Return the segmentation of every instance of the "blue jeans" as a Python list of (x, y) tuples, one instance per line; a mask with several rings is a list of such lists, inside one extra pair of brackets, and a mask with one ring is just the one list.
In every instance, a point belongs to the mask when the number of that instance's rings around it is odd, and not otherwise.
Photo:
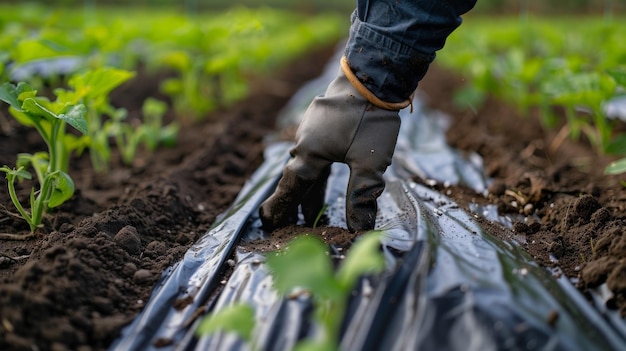
[(435, 57), (435, 52), (443, 48), (446, 39), (462, 22), (461, 15), (473, 8), (477, 0), (357, 0), (357, 7), (351, 18), (350, 36), (346, 48), (346, 54), (350, 67), (362, 83), (381, 100), (391, 102), (405, 101), (415, 90)]

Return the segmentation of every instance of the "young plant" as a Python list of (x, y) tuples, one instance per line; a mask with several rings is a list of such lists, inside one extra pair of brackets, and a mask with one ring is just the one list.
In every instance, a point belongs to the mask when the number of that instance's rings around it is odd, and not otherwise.
[(325, 212), (329, 205), (328, 203), (325, 203), (319, 211), (318, 214), (317, 214), (312, 227), (315, 228), (317, 227)]
[(171, 51), (163, 55), (160, 59), (162, 64), (177, 70), (179, 76), (167, 79), (162, 82), (160, 87), (163, 92), (172, 98), (176, 112), (181, 116), (190, 120), (202, 120), (207, 113), (217, 107), (217, 103), (216, 80), (205, 73), (203, 68), (204, 64), (202, 56), (190, 52), (182, 51)]
[(110, 119), (104, 123), (102, 134), (107, 137), (107, 141), (106, 146), (109, 148), (108, 137), (113, 137), (115, 140), (117, 149), (119, 150), (123, 163), (127, 165), (131, 165), (136, 156), (136, 152), (143, 139), (143, 134), (140, 126), (135, 127), (123, 121), (127, 118), (127, 111), (124, 109), (117, 109), (109, 114)]
[(318, 239), (308, 236), (299, 237), (293, 240), (284, 253), (268, 257), (267, 263), (274, 276), (274, 286), (281, 294), (288, 294), (295, 288), (301, 288), (310, 291), (315, 302), (315, 315), (322, 328), (322, 334), (320, 340), (306, 340), (297, 347), (308, 350), (337, 350), (339, 341), (339, 331), (351, 292), (358, 278), (365, 274), (378, 273), (384, 269), (384, 258), (379, 250), (380, 242), (380, 232), (370, 232), (362, 237), (353, 245), (336, 272), (333, 269), (333, 264), (327, 253), (327, 246)]
[(143, 123), (141, 127), (142, 131), (144, 144), (148, 151), (153, 151), (160, 145), (172, 146), (176, 143), (176, 139), (179, 129), (178, 123), (173, 122), (164, 127), (163, 122), (163, 117), (167, 109), (167, 105), (165, 102), (152, 98), (147, 98), (144, 102), (142, 107), (143, 117)]
[[(379, 249), (381, 232), (371, 232), (362, 236), (351, 248), (345, 259), (340, 265), (338, 270), (334, 270), (332, 261), (327, 252), (327, 246), (318, 239), (310, 236), (301, 236), (296, 238), (280, 253), (267, 257), (267, 264), (274, 278), (274, 288), (281, 294), (287, 295), (295, 289), (304, 289), (310, 292), (315, 302), (315, 316), (322, 329), (321, 337), (316, 340), (303, 340), (296, 346), (296, 350), (310, 350), (329, 351), (338, 349), (340, 327), (343, 320), (350, 294), (358, 278), (363, 275), (378, 273), (384, 268), (384, 259)], [(197, 330), (200, 335), (220, 330), (237, 333), (245, 340), (250, 342), (254, 323), (254, 314), (251, 307), (242, 304), (234, 305), (203, 320)]]
[[(6, 175), (10, 197), (13, 203), (20, 214), (27, 222), (32, 233), (41, 223), (45, 211), (60, 205), (70, 198), (74, 192), (74, 184), (67, 172), (67, 161), (72, 150), (67, 146), (73, 140), (73, 136), (66, 133), (65, 125), (69, 124), (82, 133), (88, 133), (87, 123), (84, 117), (86, 110), (84, 105), (65, 104), (57, 102), (52, 103), (42, 97), (36, 97), (36, 91), (26, 83), (20, 83), (16, 86), (6, 82), (0, 88), (0, 99), (10, 105), (11, 114), (23, 125), (35, 127), (46, 143), (48, 148), (48, 152), (38, 152), (34, 154), (19, 154), (17, 161), (17, 167), (12, 169), (6, 166), (0, 168)], [(30, 166), (34, 169), (39, 187), (39, 191), (31, 187), (30, 198), (30, 210), (25, 209), (18, 198), (15, 185), (16, 181), (24, 179), (31, 179), (32, 175), (27, 170)]]
[(174, 122), (166, 126), (163, 126), (163, 116), (167, 109), (166, 103), (153, 98), (147, 98), (144, 102), (142, 110), (143, 114), (143, 123), (138, 123), (134, 125), (124, 122), (127, 116), (127, 111), (123, 109), (118, 109), (110, 113), (110, 118), (105, 124), (104, 128), (109, 136), (113, 137), (116, 142), (116, 146), (121, 154), (122, 160), (126, 165), (131, 165), (136, 156), (137, 149), (143, 144), (146, 150), (152, 152), (160, 145), (171, 146), (175, 144), (179, 128), (178, 124)]
[(104, 116), (116, 116), (121, 112), (112, 107), (109, 102), (109, 95), (111, 91), (134, 76), (134, 72), (107, 67), (101, 67), (71, 77), (68, 84), (73, 90), (56, 89), (55, 94), (63, 101), (74, 104), (81, 103), (87, 107), (86, 119), (89, 127), (89, 132), (84, 136), (86, 145), (89, 149), (92, 165), (97, 172), (105, 172), (109, 167), (111, 156), (110, 135), (104, 125)]
[[(626, 154), (626, 135), (622, 134), (614, 139), (608, 147), (608, 152), (614, 154)], [(612, 69), (607, 72), (615, 81), (618, 87), (622, 89), (626, 90), (626, 68), (619, 69), (615, 68), (617, 69)], [(619, 174), (626, 173), (626, 158), (623, 158), (612, 163), (605, 168), (605, 174)]]
[[(553, 102), (566, 108), (570, 130), (576, 138), (581, 131), (587, 136), (599, 152), (605, 153), (612, 137), (612, 127), (602, 109), (602, 103), (614, 95), (616, 86), (615, 82), (610, 76), (597, 72), (586, 72), (582, 73), (573, 73), (563, 76), (557, 76), (550, 80), (546, 81), (542, 90), (551, 97)], [(587, 113), (592, 119), (579, 117), (576, 110), (580, 108), (587, 109)]]

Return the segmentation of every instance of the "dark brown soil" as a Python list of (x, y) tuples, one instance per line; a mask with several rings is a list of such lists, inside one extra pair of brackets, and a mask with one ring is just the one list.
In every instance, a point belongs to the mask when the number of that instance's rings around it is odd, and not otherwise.
[[(24, 350), (36, 347), (42, 350), (104, 350), (122, 329), (141, 310), (161, 272), (180, 259), (187, 249), (233, 201), (243, 184), (262, 162), (262, 138), (273, 130), (276, 116), (298, 86), (320, 73), (334, 48), (327, 48), (306, 56), (271, 77), (259, 78), (250, 98), (232, 107), (212, 113), (204, 122), (183, 126), (176, 148), (162, 149), (154, 154), (142, 153), (131, 168), (115, 164), (107, 175), (93, 174), (85, 156), (75, 162), (71, 172), (78, 190), (73, 200), (51, 214), (36, 236), (22, 241), (2, 240), (0, 247), (0, 350)], [(603, 176), (602, 170), (609, 160), (595, 155), (586, 144), (560, 140), (558, 134), (543, 132), (535, 117), (520, 118), (514, 110), (491, 99), (475, 113), (456, 108), (450, 104), (452, 92), (465, 82), (459, 77), (433, 66), (419, 89), (428, 96), (428, 106), (450, 113), (454, 121), (448, 135), (451, 145), (463, 150), (476, 151), (484, 157), (488, 175), (496, 180), (488, 198), (461, 187), (452, 188), (451, 197), (464, 207), (475, 201), (497, 204), (503, 213), (526, 211), (531, 219), (516, 224), (514, 231), (491, 224), (486, 228), (506, 240), (525, 237), (524, 247), (543, 265), (560, 265), (567, 276), (581, 278), (581, 292), (606, 282), (616, 295), (612, 307), (626, 309), (626, 238), (624, 230), (626, 195), (617, 177)], [(31, 152), (45, 149), (38, 135), (12, 123), (5, 110), (0, 110), (0, 164), (14, 165), (17, 152)], [(254, 243), (254, 250), (269, 251), (284, 245), (296, 234), (308, 232), (340, 247), (347, 247), (355, 236), (340, 228), (321, 227), (315, 229), (292, 226), (275, 232), (272, 241)], [(136, 114), (144, 97), (158, 95), (159, 75), (139, 74), (137, 78), (117, 90), (112, 103)], [(15, 216), (5, 185), (0, 185), (0, 233), (29, 234), (26, 224)]]
[(451, 104), (453, 92), (467, 82), (461, 77), (434, 66), (422, 82), (421, 89), (425, 94), (430, 107), (446, 112), (452, 117), (452, 124), (446, 136), (450, 145), (461, 150), (478, 152), (484, 159), (485, 171), (494, 181), (486, 198), (467, 189), (457, 187), (450, 193), (453, 199), (467, 208), (471, 202), (496, 204), (500, 214), (523, 214), (526, 219), (516, 222), (511, 230), (492, 224), (485, 226), (491, 233), (505, 240), (516, 240), (541, 264), (547, 267), (559, 267), (566, 276), (579, 281), (578, 286), (584, 293), (605, 283), (615, 295), (609, 307), (618, 309), (626, 316), (626, 190), (621, 183), (624, 177), (603, 175), (603, 170), (614, 159), (598, 155), (585, 140), (576, 142), (566, 137), (563, 127), (548, 131), (543, 130), (536, 110), (524, 116), (508, 105), (490, 98), (476, 109), (461, 109)]

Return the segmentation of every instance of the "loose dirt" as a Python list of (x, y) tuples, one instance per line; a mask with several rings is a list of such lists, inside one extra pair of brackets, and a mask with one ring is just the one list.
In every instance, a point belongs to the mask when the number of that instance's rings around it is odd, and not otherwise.
[(483, 157), (487, 175), (494, 180), (486, 197), (464, 188), (455, 187), (450, 196), (467, 210), (472, 202), (496, 204), (500, 215), (523, 214), (524, 219), (517, 221), (511, 229), (492, 224), (487, 227), (491, 233), (505, 240), (516, 240), (541, 264), (547, 267), (559, 267), (567, 277), (572, 279), (583, 293), (606, 283), (615, 295), (608, 303), (609, 307), (618, 309), (626, 316), (626, 254), (624, 250), (626, 224), (626, 191), (621, 183), (624, 177), (603, 175), (603, 169), (614, 159), (597, 154), (586, 140), (576, 141), (564, 137), (564, 124), (553, 130), (544, 131), (537, 111), (523, 114), (506, 104), (489, 97), (482, 106), (463, 109), (452, 104), (453, 93), (467, 83), (461, 76), (452, 74), (434, 65), (420, 85), (429, 107), (448, 113), (451, 119), (447, 137), (449, 144), (461, 150), (477, 152)]
[[(272, 132), (278, 112), (300, 85), (320, 73), (335, 48), (325, 48), (303, 57), (271, 77), (256, 77), (251, 97), (233, 107), (214, 112), (202, 122), (183, 126), (177, 147), (161, 149), (155, 154), (141, 153), (132, 166), (124, 166), (116, 161), (107, 175), (93, 174), (86, 154), (74, 162), (71, 172), (78, 190), (73, 199), (52, 213), (34, 237), (21, 241), (0, 241), (0, 350), (31, 350), (34, 345), (42, 350), (104, 350), (143, 307), (162, 271), (179, 260), (187, 249), (233, 201), (244, 183), (262, 162), (263, 137)], [(486, 228), (505, 240), (517, 239), (544, 266), (560, 266), (568, 277), (579, 278), (581, 292), (605, 283), (616, 293), (610, 306), (626, 312), (626, 238), (624, 231), (626, 195), (617, 177), (603, 176), (602, 170), (609, 160), (596, 155), (585, 142), (562, 141), (557, 133), (542, 131), (535, 115), (524, 118), (505, 104), (491, 100), (474, 111), (454, 107), (451, 103), (454, 90), (466, 83), (458, 76), (433, 66), (419, 87), (429, 106), (448, 113), (453, 121), (447, 136), (451, 145), (462, 150), (475, 151), (484, 157), (487, 174), (495, 180), (487, 198), (461, 186), (448, 188), (451, 198), (467, 208), (472, 201), (497, 204), (501, 213), (525, 213), (529, 218), (508, 229), (491, 223)], [(46, 149), (38, 135), (14, 123), (4, 108), (0, 113), (0, 164), (14, 165), (17, 152), (30, 152)], [(138, 115), (142, 101), (150, 95), (165, 99), (158, 91), (158, 82), (168, 75), (139, 72), (137, 77), (114, 93), (112, 105), (127, 108), (131, 117)], [(322, 227), (314, 229), (291, 226), (276, 232), (271, 241), (253, 243), (253, 250), (268, 251), (285, 244), (296, 234), (307, 232), (346, 249), (355, 236), (340, 228)], [(27, 234), (29, 230), (23, 221), (15, 217), (5, 184), (0, 184), (0, 233)]]

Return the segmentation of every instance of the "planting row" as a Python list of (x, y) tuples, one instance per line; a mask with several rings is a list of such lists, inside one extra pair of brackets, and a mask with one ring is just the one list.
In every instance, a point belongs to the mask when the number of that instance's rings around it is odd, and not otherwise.
[[(555, 128), (559, 120), (554, 107), (562, 107), (567, 121), (562, 133), (576, 139), (584, 135), (600, 153), (626, 156), (626, 135), (616, 132), (616, 125), (622, 122), (607, 113), (606, 103), (626, 94), (626, 46), (623, 42), (623, 34), (626, 30), (626, 25), (617, 18), (536, 18), (521, 16), (517, 18), (469, 18), (461, 29), (452, 34), (438, 59), (441, 64), (461, 71), (471, 79), (473, 83), (457, 94), (457, 103), (474, 107), (482, 103), (487, 94), (492, 94), (518, 107), (522, 115), (527, 115), (531, 109), (539, 109), (544, 127)], [(622, 173), (626, 171), (626, 159), (607, 166), (606, 173)]]
[[(337, 41), (342, 34), (345, 20), (332, 14), (307, 17), (294, 13), (265, 9), (252, 10), (240, 8), (217, 14), (199, 14), (193, 17), (162, 11), (103, 9), (85, 8), (81, 11), (58, 10), (35, 5), (8, 6), (0, 5), (0, 100), (8, 104), (10, 113), (20, 124), (35, 128), (46, 142), (47, 149), (33, 154), (16, 155), (16, 165), (4, 165), (0, 170), (6, 174), (10, 195), (17, 210), (34, 231), (41, 223), (42, 214), (48, 209), (61, 204), (72, 196), (74, 188), (69, 172), (72, 157), (88, 151), (95, 171), (106, 172), (110, 165), (114, 147), (118, 150), (124, 163), (131, 164), (139, 147), (153, 152), (159, 145), (172, 145), (175, 141), (180, 123), (191, 123), (203, 119), (214, 109), (240, 100), (247, 95), (249, 76), (263, 74), (314, 47)], [(163, 116), (170, 106), (165, 102), (150, 98), (144, 102), (142, 116), (134, 116), (132, 124), (124, 106), (113, 106), (108, 99), (111, 91), (133, 78), (140, 66), (149, 73), (169, 71), (169, 78), (161, 83), (160, 90), (171, 99), (176, 119), (165, 126)], [(17, 189), (19, 181), (32, 178), (34, 183), (28, 200), (20, 199)]]

